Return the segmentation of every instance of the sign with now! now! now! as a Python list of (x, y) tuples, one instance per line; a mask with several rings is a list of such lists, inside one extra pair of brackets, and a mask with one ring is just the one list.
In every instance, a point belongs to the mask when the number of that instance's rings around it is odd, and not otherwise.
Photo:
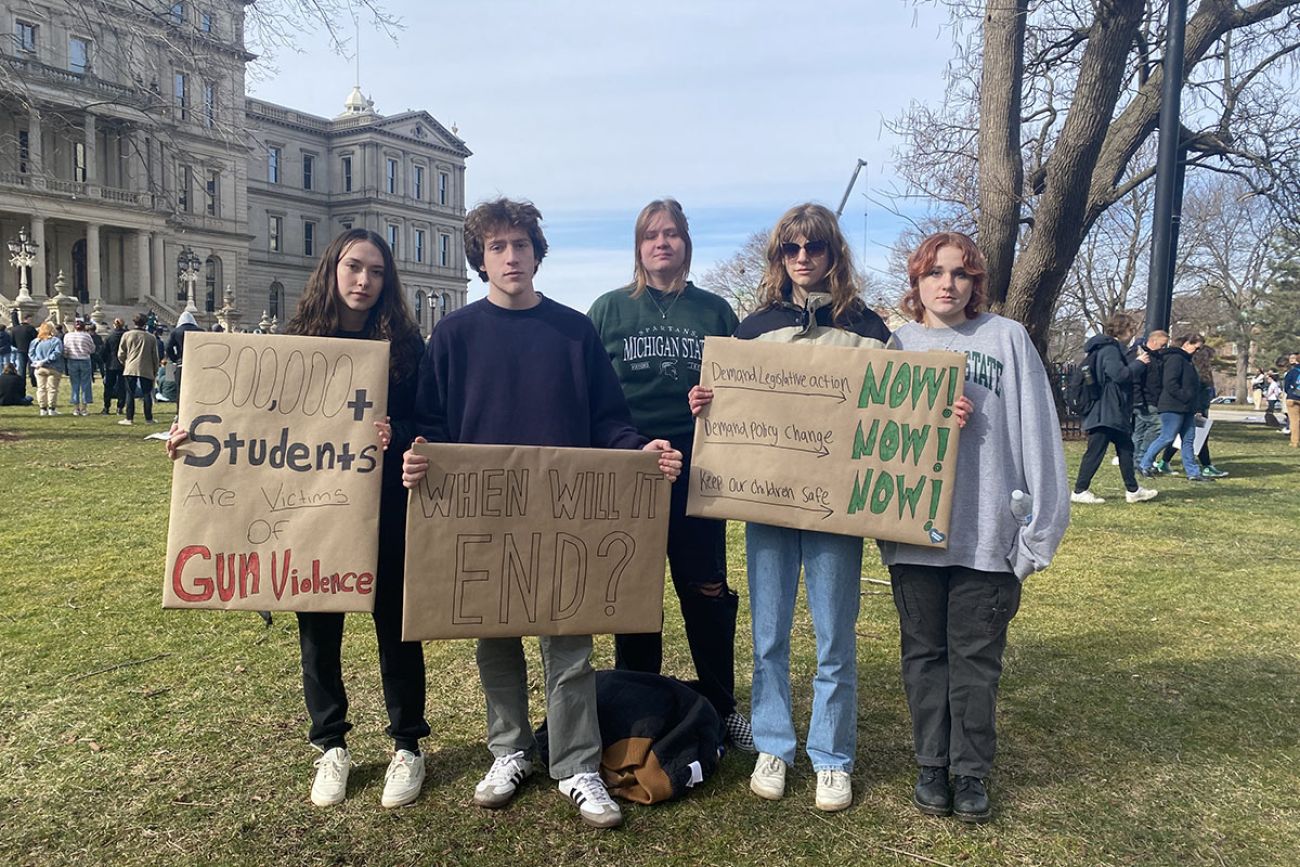
[(939, 351), (918, 352), (707, 337), (701, 367), (701, 385), (713, 388), (713, 400), (696, 422), (687, 514), (704, 517), (725, 518), (944, 548), (947, 544), (959, 431), (953, 406), (962, 395), (966, 365), (964, 354)]

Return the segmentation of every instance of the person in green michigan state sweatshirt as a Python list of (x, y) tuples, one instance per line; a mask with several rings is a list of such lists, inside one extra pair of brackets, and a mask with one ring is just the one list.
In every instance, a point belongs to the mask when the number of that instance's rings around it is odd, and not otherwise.
[[(668, 439), (683, 455), (682, 479), (689, 478), (694, 422), (686, 395), (698, 383), (705, 336), (732, 336), (739, 321), (726, 300), (689, 282), (692, 247), (687, 219), (678, 201), (666, 199), (651, 202), (640, 213), (634, 226), (634, 282), (598, 297), (589, 312), (622, 385), (636, 427), (645, 437)], [(754, 751), (749, 719), (736, 711), (734, 695), (734, 643), (739, 597), (727, 584), (725, 521), (686, 516), (688, 484), (676, 484), (672, 490), (667, 557), (700, 687), (721, 718), (729, 741), (740, 750)], [(658, 633), (615, 636), (616, 668), (659, 674), (662, 662), (662, 635)]]

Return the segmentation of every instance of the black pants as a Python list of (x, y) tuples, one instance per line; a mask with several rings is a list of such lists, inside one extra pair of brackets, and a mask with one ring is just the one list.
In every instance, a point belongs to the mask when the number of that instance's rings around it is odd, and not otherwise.
[[(673, 584), (680, 602), (686, 634), (698, 678), (700, 690), (723, 719), (735, 710), (734, 642), (738, 607), (738, 595), (726, 585), (726, 538), (724, 521), (686, 516), (691, 450), (689, 442), (684, 448), (679, 446), (684, 459), (682, 475), (671, 491), (667, 557)], [(662, 633), (615, 635), (615, 668), (660, 674), (662, 666)], [(701, 585), (721, 585), (717, 596), (701, 592)]]
[(919, 766), (949, 767), (953, 774), (986, 778), (991, 770), (996, 747), (996, 701), (1009, 622), (1020, 608), (1021, 585), (1013, 574), (985, 572), (958, 566), (938, 567), (902, 564), (889, 567), (894, 600), (899, 614), (901, 634), (901, 670), (913, 725), (915, 757)]
[(1080, 492), (1087, 490), (1104, 457), (1109, 444), (1114, 443), (1119, 460), (1119, 467), (1126, 490), (1130, 492), (1137, 491), (1139, 486), (1137, 482), (1134, 467), (1134, 450), (1130, 432), (1100, 426), (1089, 431), (1087, 445), (1080, 467), (1074, 490)]
[(144, 415), (146, 422), (153, 424), (153, 380), (149, 378), (124, 375), (123, 379), (127, 399), (125, 416), (127, 420), (133, 420), (135, 412), (135, 401), (138, 393), (143, 401)]
[(121, 369), (114, 369), (106, 368), (104, 372), (103, 387), (103, 408), (105, 412), (109, 411), (111, 400), (116, 400), (118, 413), (122, 412), (125, 398), (124, 391), (124, 378)]
[(25, 375), (29, 380), (32, 387), (36, 387), (36, 382), (34, 374), (34, 369), (31, 364), (30, 359), (26, 350), (15, 350), (17, 354), (17, 371), (21, 377)]
[[(391, 508), (386, 497), (381, 518), (385, 528), (395, 527), (397, 531), (381, 532), (373, 618), (378, 647), (382, 686), (390, 724), (385, 731), (395, 741), (395, 748), (419, 752), (419, 740), (431, 732), (425, 717), (425, 670), (422, 643), (401, 641), (403, 590), (405, 508)], [(347, 720), (348, 702), (341, 671), (341, 653), (345, 615), (341, 613), (298, 613), (305, 702), (311, 721), (309, 741), (323, 750), (346, 746), (345, 734), (353, 727)]]

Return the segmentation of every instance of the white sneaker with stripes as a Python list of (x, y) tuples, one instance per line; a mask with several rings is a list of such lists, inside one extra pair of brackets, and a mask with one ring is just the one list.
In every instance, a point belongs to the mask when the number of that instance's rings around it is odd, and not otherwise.
[(623, 818), (618, 804), (612, 799), (598, 773), (590, 772), (575, 775), (560, 781), (558, 787), (561, 793), (572, 800), (579, 810), (582, 819), (588, 824), (598, 828), (613, 828), (622, 824)]
[(507, 755), (496, 757), (491, 767), (485, 776), (476, 786), (473, 801), (477, 806), (493, 809), (504, 806), (512, 799), (521, 783), (532, 771), (532, 762), (526, 758), (522, 750)]

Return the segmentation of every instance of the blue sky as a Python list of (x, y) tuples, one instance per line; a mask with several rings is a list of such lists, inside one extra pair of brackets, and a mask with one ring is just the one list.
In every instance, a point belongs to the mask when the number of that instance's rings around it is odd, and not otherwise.
[[(499, 195), (529, 198), (542, 210), (551, 250), (538, 277), (538, 289), (584, 311), (597, 295), (630, 279), (632, 222), (643, 203), (666, 194), (680, 199), (692, 223), (695, 278), (735, 250), (751, 232), (770, 227), (788, 206), (809, 199), (836, 206), (858, 158), (869, 164), (845, 211), (842, 226), (856, 253), (866, 252), (865, 266), (882, 270), (900, 221), (859, 194), (890, 187), (894, 138), (882, 125), (914, 100), (938, 103), (943, 95), (942, 71), (953, 51), (944, 11), (902, 0), (834, 0), (805, 4), (750, 0), (663, 0), (654, 4), (584, 0), (476, 0), (470, 3), (391, 2), (386, 5), (406, 24), (394, 44), (361, 22), (360, 83), (382, 114), (425, 108), (447, 126), (455, 125), (473, 152), (466, 171), (467, 204)], [(301, 36), (299, 53), (281, 52), (272, 75), (249, 82), (252, 95), (322, 115), (337, 115), (356, 77), (352, 61), (330, 53), (320, 33)], [(470, 300), (483, 296), (482, 283), (471, 281)]]

